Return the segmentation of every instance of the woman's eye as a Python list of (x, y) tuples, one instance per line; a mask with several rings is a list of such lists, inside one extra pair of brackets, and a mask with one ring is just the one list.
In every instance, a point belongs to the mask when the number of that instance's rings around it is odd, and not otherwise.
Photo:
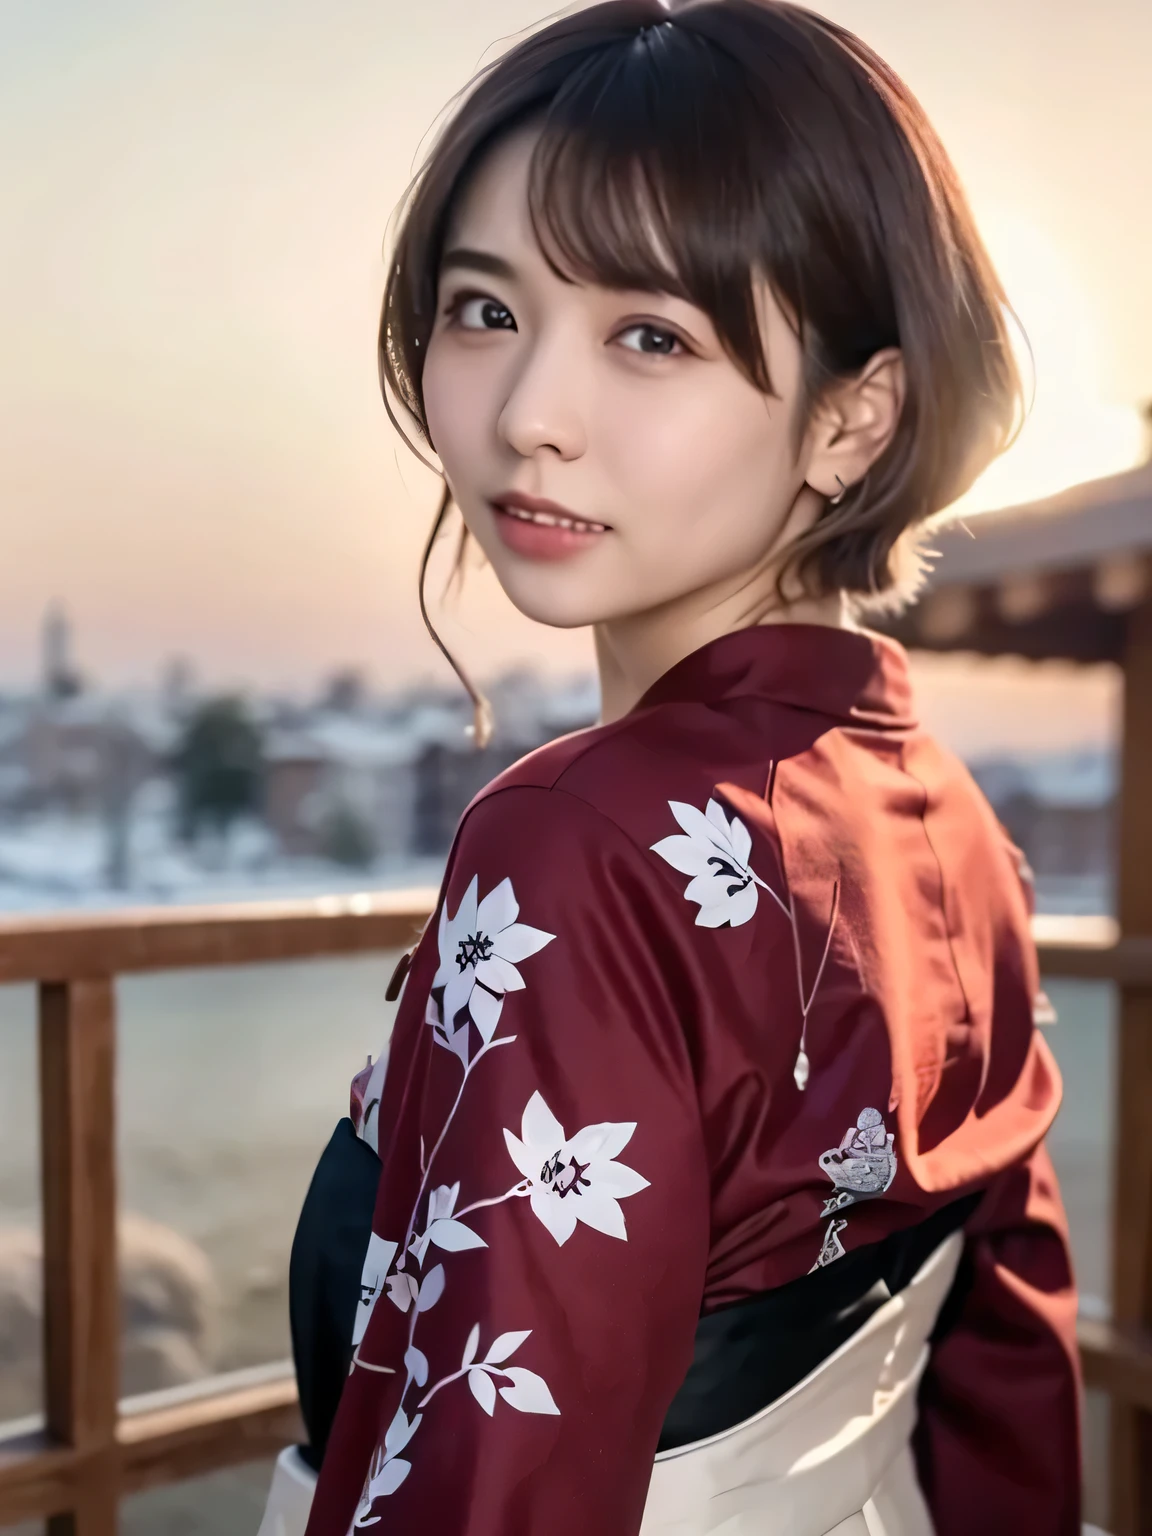
[(645, 323), (632, 326), (618, 336), (618, 341), (628, 349), (650, 355), (663, 356), (671, 356), (685, 350), (680, 339), (674, 332), (662, 329), (652, 324)]
[(457, 326), (466, 330), (506, 329), (516, 330), (515, 322), (510, 310), (503, 304), (493, 299), (480, 296), (470, 296), (457, 301), (452, 307), (451, 316)]

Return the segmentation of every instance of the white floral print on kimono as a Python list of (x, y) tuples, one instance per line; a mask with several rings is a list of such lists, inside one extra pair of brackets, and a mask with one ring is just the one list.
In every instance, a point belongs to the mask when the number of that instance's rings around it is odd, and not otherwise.
[(505, 994), (523, 989), (525, 982), (516, 966), (548, 944), (554, 935), (517, 922), (519, 908), (510, 879), (505, 879), (478, 902), (478, 879), (473, 877), (453, 917), (448, 916), (447, 900), (442, 904), (438, 932), (439, 965), (431, 989), (444, 988), (439, 1011), (430, 997), (426, 1018), (437, 1030), (438, 1037), (465, 1060), (467, 1055), (467, 1021), (460, 1018), (465, 1009), (485, 1042), (490, 1041), (498, 1025)]
[(607, 1123), (585, 1127), (569, 1139), (540, 1094), (536, 1091), (525, 1108), (519, 1139), (505, 1128), (504, 1137), (511, 1158), (530, 1186), (530, 1204), (534, 1213), (559, 1244), (563, 1245), (581, 1222), (611, 1236), (626, 1240), (627, 1232), (619, 1201), (648, 1187), (650, 1181), (613, 1159), (627, 1144), (636, 1128), (635, 1123)]
[(759, 880), (750, 867), (751, 835), (742, 821), (736, 816), (729, 822), (719, 801), (709, 798), (704, 812), (686, 803), (669, 799), (669, 807), (684, 833), (663, 838), (651, 848), (676, 870), (693, 877), (683, 895), (700, 906), (695, 922), (702, 927), (739, 926), (749, 921), (757, 910)]
[[(555, 1416), (561, 1413), (543, 1376), (525, 1366), (505, 1363), (531, 1335), (532, 1329), (504, 1330), (480, 1359), (481, 1322), (475, 1323), (467, 1335), (458, 1369), (449, 1371), (429, 1386), (430, 1359), (416, 1340), (424, 1340), (421, 1317), (439, 1307), (450, 1282), (444, 1264), (423, 1268), (433, 1245), (449, 1256), (488, 1246), (487, 1240), (461, 1218), (522, 1198), (561, 1247), (581, 1223), (623, 1241), (628, 1237), (619, 1201), (649, 1187), (649, 1181), (614, 1159), (633, 1136), (636, 1122), (592, 1124), (568, 1138), (539, 1091), (533, 1091), (523, 1112), (520, 1138), (504, 1130), (505, 1146), (523, 1177), (512, 1187), (459, 1208), (461, 1180), (428, 1188), (431, 1168), (462, 1105), (470, 1108), (469, 1080), (485, 1056), (499, 1046), (515, 1045), (516, 1034), (497, 1035), (505, 992), (526, 993), (526, 983), (514, 964), (548, 946), (556, 936), (517, 922), (519, 908), (510, 879), (504, 879), (478, 901), (479, 880), (473, 876), (453, 918), (443, 905), (438, 935), (439, 964), (425, 1017), (463, 1063), (463, 1079), (426, 1163), (421, 1138), (421, 1180), (403, 1246), (373, 1233), (365, 1265), (354, 1343), (360, 1346), (381, 1289), (410, 1321), (400, 1401), (381, 1446), (374, 1453), (353, 1525), (355, 1530), (378, 1523), (377, 1502), (395, 1494), (413, 1469), (409, 1444), (415, 1440), (429, 1406), (441, 1390), (465, 1378), (474, 1400), (491, 1417), (498, 1396), (521, 1414)], [(396, 1374), (395, 1368), (363, 1359), (356, 1348), (353, 1369)], [(475, 1023), (485, 1043), (474, 1055), (460, 1047)]]
[[(1059, 1076), (1032, 1019), (1038, 967), (1015, 865), (969, 774), (917, 725), (905, 658), (892, 641), (826, 626), (761, 626), (727, 634), (679, 661), (626, 716), (532, 752), (474, 799), (454, 839), (437, 916), (415, 951), (396, 1018), (381, 1115), (386, 1146), (375, 1213), (379, 1233), (397, 1246), (329, 1438), (312, 1511), (310, 1536), (345, 1536), (354, 1517), (373, 1531), (486, 1536), (527, 1526), (553, 1536), (636, 1536), (669, 1403), (684, 1381), (701, 1315), (769, 1291), (943, 1209), (961, 1188), (989, 1188), (967, 1231), (974, 1289), (932, 1366), (939, 1387), (919, 1405), (933, 1458), (932, 1521), (942, 1536), (969, 1536), (972, 1511), (1029, 1508), (1028, 1531), (1062, 1531), (1077, 1500), (1075, 1324), (1062, 1212), (1042, 1143), (1059, 1101)], [(962, 995), (972, 1010), (964, 1070), (894, 1083), (892, 1065), (948, 1059)], [(930, 1189), (911, 1150), (926, 1115), (933, 1134)], [(960, 1393), (983, 1429), (958, 1436), (945, 1405)], [(889, 1133), (910, 1138), (890, 1189)], [(961, 985), (949, 929), (963, 934)], [(865, 1105), (893, 1124), (859, 1125)], [(825, 1198), (852, 1202), (820, 1219)], [(993, 1074), (996, 1113), (981, 1101)], [(1005, 1465), (1006, 1435), (1022, 1450)]]

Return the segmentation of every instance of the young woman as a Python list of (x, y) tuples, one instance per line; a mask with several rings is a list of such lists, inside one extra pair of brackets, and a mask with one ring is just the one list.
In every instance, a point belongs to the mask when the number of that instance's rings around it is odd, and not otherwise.
[(1009, 438), (1020, 406), (1000, 291), (945, 155), (908, 90), (866, 46), (839, 27), (779, 0), (612, 0), (553, 22), (484, 71), (439, 139), (404, 209), (383, 307), (380, 368), (391, 410), (443, 468), (446, 493), (517, 607), (538, 623), (593, 627), (602, 686), (603, 723), (535, 752), (481, 793), (460, 822), (436, 915), (412, 956), (388, 1059), (355, 1083), (353, 1116), (378, 1189), (351, 1358), (307, 1523), (308, 1536), (368, 1529), (439, 1536), (971, 1536), (1062, 1536), (1080, 1529), (1075, 1301), (1060, 1197), (1042, 1144), (1061, 1097), (1057, 1070), (1032, 1020), (1039, 987), (1022, 864), (964, 769), (918, 726), (903, 651), (858, 624), (868, 606), (910, 599), (925, 519), (954, 500)]

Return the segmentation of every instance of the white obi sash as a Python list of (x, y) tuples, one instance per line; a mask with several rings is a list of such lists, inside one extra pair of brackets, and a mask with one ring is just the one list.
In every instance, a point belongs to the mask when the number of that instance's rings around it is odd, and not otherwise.
[(317, 1476), (304, 1461), (294, 1445), (281, 1452), (276, 1464), (265, 1510), (257, 1536), (304, 1536), (317, 1480)]
[(864, 1325), (800, 1383), (753, 1417), (710, 1438), (660, 1454), (656, 1459), (640, 1536), (886, 1536), (933, 1536), (933, 1526), (913, 1469), (910, 1442), (915, 1423), (917, 1388), (929, 1356), (928, 1340), (955, 1274), (964, 1243), (957, 1232), (939, 1246), (907, 1286), (872, 1315)]

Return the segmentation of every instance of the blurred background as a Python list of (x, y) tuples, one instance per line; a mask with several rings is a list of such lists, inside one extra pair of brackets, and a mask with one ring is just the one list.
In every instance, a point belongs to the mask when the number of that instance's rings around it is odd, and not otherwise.
[[(434, 885), (458, 815), (479, 786), (528, 748), (594, 720), (598, 705), (587, 636), (539, 629), (513, 611), (480, 565), (437, 618), (447, 641), (491, 687), (500, 730), (486, 754), (471, 750), (462, 695), (419, 624), (416, 562), (435, 504), (435, 482), (392, 434), (378, 396), (374, 354), (385, 229), (431, 122), (482, 61), (539, 13), (523, 1), (205, 0), (169, 7), (128, 0), (5, 0), (0, 19), (0, 721), (0, 916)], [(1035, 405), (1019, 441), (964, 500), (967, 521), (1096, 482), (1145, 485), (1152, 389), (1152, 286), (1149, 282), (1152, 10), (1143, 0), (829, 0), (820, 8), (874, 45), (918, 93), (953, 156), (1031, 347)], [(395, 956), (128, 978), (119, 989), (119, 1144), (124, 1274), (141, 1277), (126, 1310), (125, 1392), (138, 1394), (287, 1356), (286, 1255), (302, 1194), (355, 1072), (391, 1025), (383, 993)], [(914, 657), (924, 720), (967, 760), (1036, 871), (1042, 913), (1113, 916), (1120, 671), (1113, 661), (985, 659), (963, 651)], [(34, 989), (0, 985), (0, 1419), (39, 1411), (39, 1194)], [(1054, 1145), (1069, 1204), (1087, 1313), (1107, 1316), (1115, 999), (1105, 982), (1069, 981), (1049, 988), (1061, 1020), (1050, 1033), (1069, 1086)], [(267, 1473), (263, 1466), (126, 1500), (121, 1528), (165, 1535), (255, 1531)], [(1107, 1425), (1092, 1418), (1096, 1459)]]

